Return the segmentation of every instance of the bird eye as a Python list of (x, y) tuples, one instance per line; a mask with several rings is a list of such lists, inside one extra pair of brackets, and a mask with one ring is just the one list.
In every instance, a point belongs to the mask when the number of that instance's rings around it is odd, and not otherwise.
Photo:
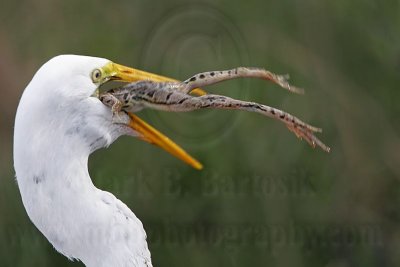
[(102, 75), (102, 74), (101, 70), (97, 69), (95, 69), (92, 73), (92, 78), (93, 82), (97, 83), (101, 81)]

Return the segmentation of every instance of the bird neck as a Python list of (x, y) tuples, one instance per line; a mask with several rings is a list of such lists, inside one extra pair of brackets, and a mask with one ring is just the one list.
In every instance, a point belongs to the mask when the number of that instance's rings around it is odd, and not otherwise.
[(94, 186), (88, 172), (87, 164), (90, 152), (90, 148), (86, 140), (75, 134), (71, 134), (65, 133), (63, 129), (55, 129), (51, 133), (45, 134), (37, 129), (31, 135), (15, 136), (14, 145), (14, 161), (17, 178), (21, 193), (27, 190), (31, 191), (32, 187), (38, 187), (54, 189), (61, 187), (65, 190), (86, 190)]

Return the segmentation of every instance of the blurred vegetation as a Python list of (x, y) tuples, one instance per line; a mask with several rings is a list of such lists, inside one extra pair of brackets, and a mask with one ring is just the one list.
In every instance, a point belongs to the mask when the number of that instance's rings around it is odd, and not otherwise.
[(333, 148), (330, 154), (312, 148), (298, 140), (279, 123), (254, 114), (222, 111), (204, 111), (187, 114), (170, 114), (146, 111), (140, 115), (184, 147), (205, 165), (205, 170), (199, 173), (158, 149), (128, 137), (121, 138), (108, 149), (99, 150), (90, 158), (90, 169), (95, 185), (113, 193), (127, 204), (142, 221), (147, 231), (154, 266), (396, 266), (400, 266), (400, 156), (399, 91), (400, 75), (400, 1), (352, 0), (322, 1), (310, 0), (254, 1), (160, 1), (6, 1), (0, 10), (0, 71), (2, 100), (0, 106), (0, 266), (84, 266), (59, 255), (28, 219), (15, 182), (12, 160), (12, 141), (14, 116), (20, 95), (35, 72), (44, 62), (55, 55), (69, 53), (105, 57), (119, 63), (182, 79), (201, 71), (230, 68), (241, 65), (264, 67), (279, 73), (290, 73), (293, 84), (306, 88), (305, 96), (292, 95), (267, 82), (254, 80), (232, 81), (210, 87), (209, 91), (255, 101), (281, 108), (325, 130), (320, 138)]

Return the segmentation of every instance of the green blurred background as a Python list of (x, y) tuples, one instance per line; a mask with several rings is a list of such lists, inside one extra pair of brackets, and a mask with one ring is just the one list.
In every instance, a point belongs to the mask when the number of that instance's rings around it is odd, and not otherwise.
[(119, 63), (182, 79), (201, 71), (225, 69), (242, 65), (264, 67), (278, 73), (290, 73), (292, 83), (307, 89), (304, 96), (293, 95), (265, 81), (253, 80), (236, 80), (206, 88), (216, 93), (259, 102), (280, 108), (324, 129), (319, 137), (333, 149), (327, 154), (300, 141), (280, 123), (255, 114), (230, 111), (201, 111), (185, 114), (171, 114), (149, 111), (141, 112), (141, 116), (185, 148), (205, 165), (205, 169), (199, 173), (157, 148), (128, 137), (122, 137), (109, 148), (95, 152), (90, 159), (90, 173), (97, 187), (111, 192), (127, 204), (142, 221), (147, 232), (154, 266), (365, 266), (400, 266), (400, 141), (399, 106), (400, 60), (400, 1), (357, 0), (205, 1), (5, 1), (0, 10), (0, 73), (1, 85), (0, 124), (0, 266), (84, 266), (77, 262), (71, 262), (56, 252), (30, 221), (23, 207), (15, 180), (12, 159), (13, 122), (18, 101), (24, 88), (41, 65), (55, 55), (69, 53), (104, 57)]

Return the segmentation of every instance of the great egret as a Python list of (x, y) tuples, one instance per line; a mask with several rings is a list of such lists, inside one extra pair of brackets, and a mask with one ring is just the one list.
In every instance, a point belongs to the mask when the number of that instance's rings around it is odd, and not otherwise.
[(61, 55), (51, 59), (40, 68), (24, 91), (19, 104), (15, 121), (14, 142), (14, 166), (23, 204), (31, 220), (57, 250), (68, 258), (81, 260), (88, 267), (131, 266), (152, 266), (150, 255), (146, 241), (146, 235), (141, 222), (128, 207), (111, 193), (100, 190), (94, 186), (88, 172), (88, 158), (91, 153), (100, 148), (108, 146), (121, 135), (137, 136), (146, 141), (156, 144), (200, 170), (201, 165), (166, 137), (134, 115), (125, 116), (125, 123), (113, 123), (111, 110), (94, 97), (100, 85), (110, 80), (131, 81), (146, 79), (157, 81), (168, 81), (172, 79), (119, 65), (102, 58), (72, 55)]
[[(151, 260), (142, 223), (127, 206), (112, 194), (101, 190), (94, 186), (88, 172), (88, 158), (91, 153), (100, 148), (108, 146), (121, 135), (132, 135), (159, 146), (197, 169), (201, 169), (202, 165), (165, 136), (133, 114), (121, 112), (116, 123), (112, 110), (101, 102), (97, 96), (99, 86), (111, 80), (130, 82), (141, 80), (166, 81), (176, 81), (169, 78), (126, 67), (102, 58), (72, 55), (61, 55), (50, 60), (39, 69), (23, 93), (18, 108), (15, 122), (14, 143), (14, 166), (23, 203), (29, 217), (35, 225), (58, 251), (69, 258), (81, 260), (87, 267), (152, 266)], [(311, 133), (319, 130), (301, 122), (296, 118), (279, 110), (257, 104), (224, 98), (216, 105), (220, 107), (230, 104), (265, 113), (282, 121), (299, 136), (304, 138), (314, 146), (318, 145), (325, 150), (330, 150)], [(215, 95), (196, 99), (212, 101), (211, 96), (215, 100)], [(204, 94), (203, 90), (196, 88), (198, 96)], [(287, 84), (283, 83), (286, 88), (296, 90)], [(282, 86), (283, 79), (276, 82)], [(214, 76), (215, 72), (210, 72), (210, 77)], [(207, 77), (203, 72), (199, 77)]]

